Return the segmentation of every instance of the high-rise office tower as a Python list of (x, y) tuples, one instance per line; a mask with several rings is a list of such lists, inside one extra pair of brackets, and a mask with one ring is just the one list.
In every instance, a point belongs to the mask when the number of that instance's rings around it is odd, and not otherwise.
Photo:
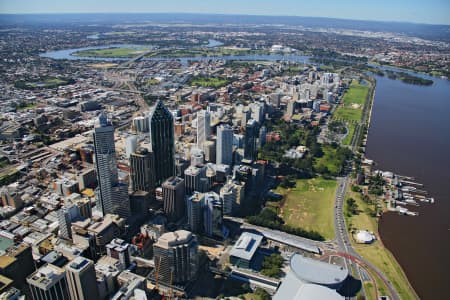
[(187, 197), (187, 213), (188, 223), (192, 232), (196, 233), (200, 233), (202, 230), (203, 221), (202, 223), (203, 217), (204, 197), (204, 193), (194, 192), (193, 196)]
[(206, 167), (201, 167), (191, 166), (184, 171), (184, 175), (186, 194), (190, 195), (195, 191), (199, 192), (203, 191), (203, 189), (201, 179), (206, 177)]
[(286, 114), (288, 117), (292, 117), (295, 111), (295, 107), (296, 101), (294, 100), (289, 100), (287, 104), (287, 109)]
[(231, 180), (230, 179), (220, 190), (220, 196), (223, 202), (223, 214), (226, 215), (231, 215), (233, 210), (233, 207), (237, 201), (237, 190), (235, 186)]
[(263, 147), (266, 142), (266, 138), (267, 130), (265, 126), (262, 126), (259, 131), (258, 145), (259, 147)]
[(219, 195), (214, 192), (209, 192), (204, 195), (204, 208), (203, 212), (204, 232), (207, 236), (223, 237), (223, 205)]
[(57, 213), (59, 228), (59, 236), (65, 239), (69, 240), (72, 238), (71, 229), (71, 223), (75, 220), (81, 218), (80, 209), (78, 205), (71, 203), (73, 204), (65, 205), (58, 210)]
[(174, 132), (174, 126), (173, 115), (166, 107), (161, 100), (159, 100), (149, 115), (150, 131), (150, 141), (152, 146), (152, 150), (154, 154), (155, 168), (155, 181), (156, 185), (160, 185), (165, 180), (170, 177), (175, 175), (175, 155)]
[(251, 111), (251, 115), (252, 119), (256, 120), (259, 124), (262, 124), (264, 121), (265, 107), (264, 102), (254, 102), (250, 104)]
[(130, 258), (131, 254), (130, 245), (123, 240), (118, 238), (114, 238), (110, 243), (106, 245), (107, 255), (110, 257), (117, 259), (121, 262), (123, 267), (127, 269), (130, 264)]
[(122, 217), (127, 218), (130, 214), (130, 208), (128, 194), (128, 188), (126, 184), (119, 182), (117, 165), (115, 155), (114, 128), (108, 120), (106, 115), (102, 112), (94, 129), (94, 133), (95, 165), (97, 173), (98, 185), (96, 192), (96, 199), (98, 210), (105, 215), (109, 213), (114, 214), (118, 214)]
[(99, 299), (99, 294), (97, 285), (96, 276), (94, 265), (92, 261), (83, 257), (80, 256), (76, 257), (70, 262), (65, 266), (66, 274), (70, 297), (73, 300), (80, 300)]
[(196, 236), (190, 232), (185, 230), (179, 230), (174, 232), (170, 232), (163, 234), (153, 246), (155, 266), (159, 266), (158, 279), (159, 282), (178, 284), (182, 284), (193, 280), (196, 276), (198, 268), (198, 244)]
[(130, 172), (131, 188), (133, 192), (138, 191), (145, 191), (153, 194), (155, 188), (154, 159), (153, 152), (149, 151), (149, 149), (142, 147), (138, 147), (135, 152), (131, 153), (130, 158)]
[(185, 184), (183, 179), (178, 177), (170, 177), (162, 184), (163, 204), (164, 211), (170, 220), (174, 221), (179, 219), (184, 216), (185, 212)]
[(205, 110), (200, 110), (202, 111), (197, 112), (197, 146), (202, 149), (203, 144), (206, 142), (210, 135), (210, 114), (209, 112)]
[(232, 128), (228, 125), (222, 125), (217, 128), (217, 136), (216, 163), (219, 164), (231, 165), (233, 156), (232, 152), (233, 138), (233, 132)]
[(136, 132), (139, 133), (148, 133), (149, 131), (149, 125), (148, 116), (138, 116), (133, 119), (133, 126)]
[(247, 122), (245, 135), (244, 144), (244, 158), (250, 160), (256, 160), (257, 148), (257, 138), (259, 134), (259, 132), (257, 122), (253, 119), (252, 119)]
[(247, 123), (251, 118), (251, 109), (248, 109), (248, 107), (245, 111), (245, 108), (242, 112), (241, 124), (241, 128), (245, 128), (245, 127)]
[(125, 141), (125, 153), (127, 158), (129, 159), (130, 155), (137, 149), (138, 143), (138, 137), (135, 135), (131, 135), (127, 137)]
[(56, 266), (51, 264), (47, 264), (40, 268), (35, 272), (27, 278), (33, 300), (70, 300), (66, 277), (65, 270)]

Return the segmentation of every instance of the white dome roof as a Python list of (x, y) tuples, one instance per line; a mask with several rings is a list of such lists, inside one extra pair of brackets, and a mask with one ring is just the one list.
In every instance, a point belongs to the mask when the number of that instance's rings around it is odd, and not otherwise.
[(366, 230), (359, 230), (355, 235), (355, 239), (359, 242), (366, 243), (370, 243), (374, 241), (375, 240), (375, 236), (371, 233)]

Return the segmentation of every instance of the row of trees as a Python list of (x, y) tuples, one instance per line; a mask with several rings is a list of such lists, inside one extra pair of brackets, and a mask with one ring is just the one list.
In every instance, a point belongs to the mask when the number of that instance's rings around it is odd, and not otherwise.
[(281, 255), (277, 253), (274, 253), (269, 256), (264, 257), (262, 264), (261, 274), (262, 274), (269, 277), (278, 278), (282, 275), (282, 273), (281, 269), (284, 261)]
[(259, 214), (255, 216), (251, 216), (247, 218), (248, 222), (254, 225), (265, 227), (272, 229), (283, 231), (287, 233), (310, 239), (320, 241), (325, 241), (324, 237), (316, 231), (312, 231), (306, 230), (302, 228), (297, 227), (293, 227), (285, 224), (284, 223), (283, 219), (278, 216), (275, 212), (269, 209), (265, 208)]

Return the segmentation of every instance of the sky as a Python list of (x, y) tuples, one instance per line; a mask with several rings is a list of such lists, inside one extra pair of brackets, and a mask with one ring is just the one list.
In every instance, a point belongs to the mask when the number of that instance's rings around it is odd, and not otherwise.
[(394, 21), (450, 25), (450, 0), (0, 0), (0, 13), (116, 13), (137, 12), (142, 13), (147, 12), (151, 13), (170, 12), (235, 14), (262, 15), (282, 15), (323, 17), (365, 20)]

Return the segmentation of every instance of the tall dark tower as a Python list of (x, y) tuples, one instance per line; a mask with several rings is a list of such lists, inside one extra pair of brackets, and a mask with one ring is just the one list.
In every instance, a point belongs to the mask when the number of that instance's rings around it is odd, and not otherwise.
[(160, 185), (168, 178), (176, 174), (175, 163), (174, 125), (173, 117), (171, 113), (166, 107), (160, 99), (151, 112), (149, 117), (150, 127), (150, 139), (154, 156), (155, 168), (155, 181), (156, 185)]
[(252, 161), (256, 160), (257, 149), (257, 145), (256, 140), (258, 136), (259, 132), (257, 123), (254, 119), (250, 119), (247, 123), (246, 125), (246, 129), (244, 143), (244, 158)]

